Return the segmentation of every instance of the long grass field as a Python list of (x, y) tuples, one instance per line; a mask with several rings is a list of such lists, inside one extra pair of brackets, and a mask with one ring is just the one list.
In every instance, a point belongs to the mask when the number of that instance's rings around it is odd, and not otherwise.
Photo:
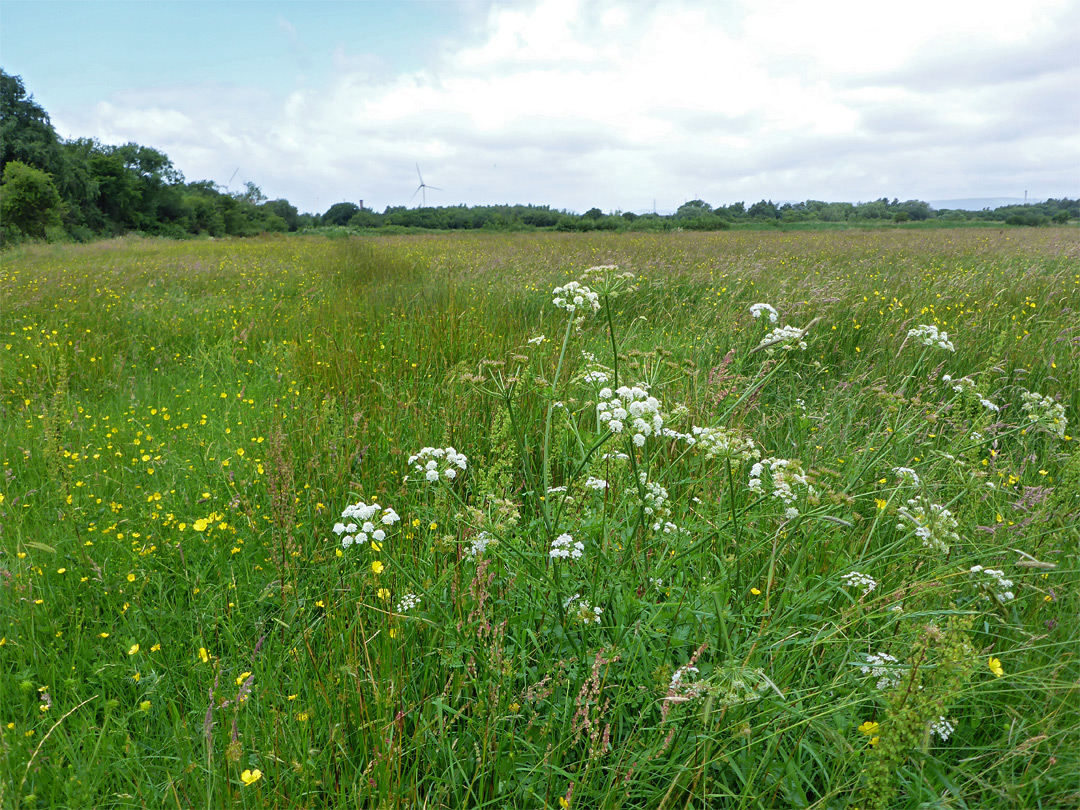
[(1080, 805), (1080, 242), (1076, 228), (894, 230), (868, 232), (461, 235), (177, 241), (135, 239), (11, 249), (0, 263), (0, 807), (7, 808), (937, 808), (1066, 808)]

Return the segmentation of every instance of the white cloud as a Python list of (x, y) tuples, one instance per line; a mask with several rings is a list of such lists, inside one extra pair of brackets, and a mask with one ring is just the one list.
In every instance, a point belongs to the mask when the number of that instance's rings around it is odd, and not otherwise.
[[(445, 191), (429, 193), (429, 204), (527, 202), (574, 208), (619, 208), (674, 207), (693, 195), (717, 204), (740, 199), (924, 197), (1015, 194), (1018, 188), (1042, 188), (1045, 195), (1076, 194), (1080, 154), (1075, 137), (1077, 64), (1069, 45), (1077, 14), (1066, 1), (1052, 0), (1026, 3), (910, 0), (888, 6), (846, 0), (822, 4), (757, 0), (734, 10), (705, 3), (546, 1), (492, 5), (472, 42), (442, 42), (428, 67), (395, 75), (376, 58), (343, 45), (323, 58), (332, 64), (331, 78), (282, 93), (224, 84), (117, 95), (80, 118), (68, 117), (72, 133), (115, 142), (133, 140), (165, 150), (190, 178), (226, 179), (235, 166), (272, 196), (286, 196), (303, 209), (323, 210), (340, 199), (362, 199), (378, 207), (406, 202), (416, 185), (413, 164), (419, 162), (427, 180)], [(309, 59), (295, 28), (281, 17), (277, 23), (298, 56)], [(1017, 126), (1017, 109), (1038, 127)]]

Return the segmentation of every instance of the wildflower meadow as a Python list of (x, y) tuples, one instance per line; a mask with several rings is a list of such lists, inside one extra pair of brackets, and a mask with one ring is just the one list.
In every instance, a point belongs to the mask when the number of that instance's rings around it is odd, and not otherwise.
[(0, 283), (0, 807), (853, 808), (1066, 808), (1080, 804), (1080, 441), (1080, 243), (1075, 229), (899, 230), (629, 234), (471, 234), (333, 239), (305, 236), (183, 242), (131, 238), (85, 245), (28, 245), (3, 253)]

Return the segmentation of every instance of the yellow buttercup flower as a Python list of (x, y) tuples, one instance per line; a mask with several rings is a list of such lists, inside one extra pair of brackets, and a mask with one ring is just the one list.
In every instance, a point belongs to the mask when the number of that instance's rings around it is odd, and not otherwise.
[(1004, 670), (999, 659), (994, 657), (990, 657), (988, 663), (989, 669), (996, 677), (1000, 677), (1004, 674)]
[(263, 775), (260, 769), (249, 770), (245, 769), (241, 774), (241, 779), (245, 785), (250, 785), (261, 779)]
[(129, 656), (134, 655), (139, 652), (141, 646), (137, 643), (129, 648), (128, 653)]
[(205, 647), (200, 647), (198, 652), (200, 659), (203, 663), (209, 663), (209, 656), (207, 651)]
[(376, 574), (380, 574), (384, 570), (384, 566), (381, 562), (376, 560), (371, 563), (371, 568), (372, 572)]

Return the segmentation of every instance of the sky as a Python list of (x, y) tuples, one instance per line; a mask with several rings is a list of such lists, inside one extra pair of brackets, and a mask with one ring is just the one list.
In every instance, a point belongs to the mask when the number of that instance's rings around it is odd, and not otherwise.
[(286, 198), (302, 211), (318, 212), (348, 200), (381, 211), (387, 206), (526, 203), (576, 211), (670, 211), (695, 198), (716, 206), (742, 201), (917, 199), (1080, 197), (1080, 4), (1072, 0), (711, 0), (294, 0), (288, 3), (253, 0), (0, 0), (0, 67), (20, 77), (64, 138), (91, 137), (112, 145), (132, 141), (164, 151), (188, 180), (211, 180), (233, 191), (252, 181), (271, 199)]

